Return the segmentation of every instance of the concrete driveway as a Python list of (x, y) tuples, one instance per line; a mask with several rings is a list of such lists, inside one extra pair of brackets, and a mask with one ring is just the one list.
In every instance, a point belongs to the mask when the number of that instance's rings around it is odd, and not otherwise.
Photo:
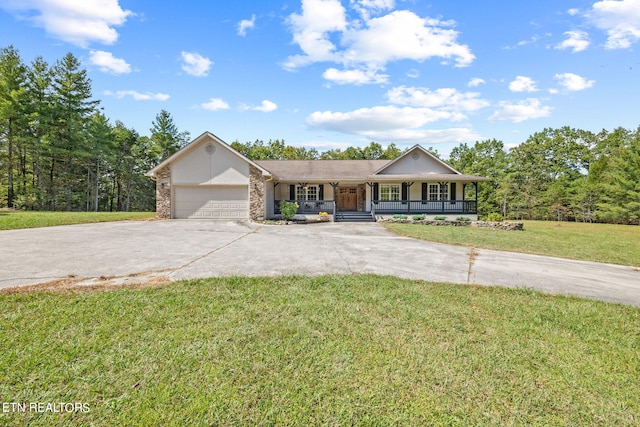
[(37, 284), (72, 277), (79, 278), (82, 284), (94, 284), (108, 279), (111, 283), (138, 282), (166, 276), (173, 280), (231, 275), (266, 276), (289, 274), (364, 273), (387, 274), (405, 278), (471, 284), (534, 288), (551, 293), (576, 295), (613, 302), (640, 306), (640, 272), (637, 268), (477, 249), (426, 242), (393, 235), (376, 223), (333, 223), (282, 226), (195, 220), (171, 220), (173, 221), (119, 222), (4, 231), (0, 231), (0, 288)]

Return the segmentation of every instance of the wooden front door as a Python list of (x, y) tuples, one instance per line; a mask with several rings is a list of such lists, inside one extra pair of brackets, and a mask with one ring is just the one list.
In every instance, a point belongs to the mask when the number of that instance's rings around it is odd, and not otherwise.
[(355, 211), (357, 208), (357, 187), (338, 187), (337, 204), (337, 209), (343, 211)]

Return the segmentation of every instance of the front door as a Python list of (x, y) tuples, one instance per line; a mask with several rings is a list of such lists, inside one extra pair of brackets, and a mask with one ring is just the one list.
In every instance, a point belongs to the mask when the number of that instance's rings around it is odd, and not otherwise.
[(357, 187), (338, 187), (337, 209), (343, 211), (355, 211), (357, 208)]

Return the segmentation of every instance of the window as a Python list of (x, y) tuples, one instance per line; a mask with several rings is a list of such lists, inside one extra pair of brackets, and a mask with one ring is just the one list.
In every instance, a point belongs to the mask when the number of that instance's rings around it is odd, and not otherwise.
[(314, 185), (310, 185), (305, 187), (301, 186), (296, 186), (296, 200), (318, 200), (318, 186)]
[(440, 192), (440, 185), (438, 184), (429, 184), (429, 199), (430, 201), (434, 201), (439, 200)]
[(380, 184), (380, 201), (400, 201), (400, 194), (401, 190), (400, 188), (400, 184)]
[(448, 184), (441, 185), (439, 184), (429, 184), (429, 200), (432, 201), (444, 200), (448, 200), (448, 195), (449, 189)]

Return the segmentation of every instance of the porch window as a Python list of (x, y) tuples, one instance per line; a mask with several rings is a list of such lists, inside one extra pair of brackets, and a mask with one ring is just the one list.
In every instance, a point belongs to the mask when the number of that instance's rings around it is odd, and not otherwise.
[(440, 192), (440, 186), (437, 184), (429, 184), (429, 200), (431, 201), (435, 201), (439, 200)]
[(400, 184), (380, 184), (380, 201), (400, 201), (401, 188)]
[(296, 186), (296, 200), (318, 200), (318, 186), (314, 185), (310, 185), (305, 187), (301, 186)]
[(449, 185), (447, 184), (443, 184), (442, 187), (442, 196), (441, 200), (448, 200), (449, 198)]

